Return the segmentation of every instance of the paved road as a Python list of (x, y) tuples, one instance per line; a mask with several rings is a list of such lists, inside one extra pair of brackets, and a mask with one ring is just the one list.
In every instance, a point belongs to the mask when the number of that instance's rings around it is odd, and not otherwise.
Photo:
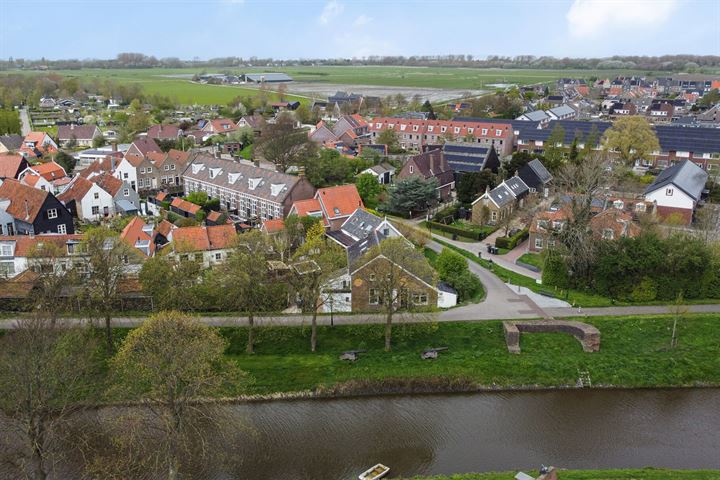
[(28, 113), (27, 108), (20, 108), (19, 112), (21, 123), (21, 133), (24, 137), (31, 132), (31, 127)]

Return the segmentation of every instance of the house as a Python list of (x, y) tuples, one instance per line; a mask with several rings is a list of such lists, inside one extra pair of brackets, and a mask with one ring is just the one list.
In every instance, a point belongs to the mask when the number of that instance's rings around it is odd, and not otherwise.
[(144, 174), (147, 168), (152, 168), (152, 164), (144, 156), (133, 154), (126, 154), (118, 163), (116, 168), (112, 169), (111, 170), (114, 176), (128, 183), (134, 191), (139, 191), (140, 190), (138, 186), (138, 173), (141, 168)]
[(172, 201), (170, 205), (170, 211), (178, 215), (182, 216), (186, 218), (195, 218), (198, 213), (200, 212), (201, 208), (200, 206), (193, 203), (185, 200), (179, 197), (175, 197)]
[(183, 132), (177, 125), (165, 125), (161, 124), (159, 125), (154, 125), (149, 128), (147, 133), (147, 137), (154, 140), (176, 140), (182, 136)]
[[(109, 192), (105, 191), (99, 184), (80, 175), (76, 175), (73, 180), (69, 185), (58, 197), (72, 214), (78, 218), (88, 221), (97, 221), (105, 217), (112, 216), (115, 212), (115, 204), (113, 195)], [(99, 176), (94, 176), (93, 180)]]
[(486, 224), (495, 224), (509, 217), (516, 208), (523, 206), (525, 197), (530, 193), (530, 189), (520, 177), (516, 175), (504, 181), (492, 190), (487, 187), (486, 192), (475, 200), (472, 204), (472, 221), (477, 224), (481, 225)]
[(57, 138), (59, 143), (67, 147), (74, 139), (76, 146), (92, 147), (93, 141), (96, 137), (101, 137), (102, 133), (96, 125), (81, 125), (72, 124), (68, 125), (59, 125), (58, 128)]
[(668, 103), (654, 103), (647, 109), (647, 115), (652, 122), (670, 122), (674, 114), (675, 108), (672, 104)]
[(314, 142), (318, 144), (323, 145), (329, 143), (336, 142), (338, 139), (334, 132), (332, 130), (322, 119), (308, 135), (309, 139)]
[(530, 194), (539, 193), (546, 199), (549, 195), (549, 188), (553, 178), (549, 171), (547, 170), (539, 159), (534, 159), (519, 170), (518, 175), (523, 182), (528, 186)]
[(52, 160), (51, 162), (44, 163), (29, 167), (20, 174), (19, 178), (21, 182), (27, 185), (56, 194), (64, 188), (70, 180), (67, 176), (63, 167)]
[(523, 113), (523, 114), (516, 118), (516, 120), (521, 120), (535, 122), (542, 124), (549, 122), (552, 118), (549, 114), (542, 110), (534, 110), (536, 111), (531, 111)]
[(204, 154), (196, 154), (182, 176), (185, 195), (195, 191), (205, 191), (209, 198), (219, 198), (222, 209), (235, 214), (243, 221), (258, 220), (258, 223), (265, 220), (277, 218), (285, 218), (296, 201), (314, 198), (315, 189), (302, 173), (296, 176), (245, 164), (230, 160), (220, 159)]
[(290, 82), (294, 79), (288, 75), (284, 73), (258, 73), (254, 74), (246, 74), (239, 76), (243, 81), (249, 83), (279, 83)]
[(11, 153), (0, 153), (0, 181), (7, 179), (17, 179), (23, 171), (25, 171), (29, 166), (28, 162), (22, 155)]
[(8, 134), (10, 135), (0, 135), (0, 154), (11, 152), (17, 152), (23, 145), (24, 137), (20, 135)]
[(130, 184), (113, 176), (109, 172), (101, 175), (95, 176), (89, 180), (98, 185), (112, 196), (114, 204), (113, 211), (116, 214), (131, 214), (135, 213), (139, 210), (140, 204), (139, 195), (135, 190), (131, 188)]
[(95, 162), (102, 161), (111, 156), (117, 165), (123, 157), (124, 154), (130, 146), (130, 144), (123, 144), (119, 145), (114, 143), (110, 146), (102, 147), (95, 149), (88, 149), (77, 152), (73, 155), (77, 161), (76, 168), (80, 169), (85, 168)]
[(53, 153), (57, 151), (57, 145), (51, 137), (45, 132), (30, 132), (24, 137), (22, 146), (19, 148), (18, 153), (28, 158), (39, 158), (49, 153)]
[(396, 171), (395, 167), (387, 163), (382, 163), (373, 166), (361, 171), (359, 175), (366, 174), (372, 175), (378, 179), (378, 183), (385, 185), (391, 184)]
[(161, 148), (157, 144), (152, 138), (146, 137), (137, 139), (132, 143), (125, 153), (125, 156), (130, 155), (135, 155), (145, 157), (150, 152), (162, 152)]
[(32, 263), (33, 253), (47, 245), (54, 245), (57, 249), (58, 254), (53, 259), (56, 264), (56, 268), (67, 270), (71, 268), (79, 261), (84, 262), (81, 258), (81, 251), (78, 247), (84, 236), (76, 234), (54, 234), (52, 235), (6, 235), (0, 236), (0, 277), (9, 278), (16, 278), (33, 267)]
[(655, 202), (657, 215), (661, 218), (666, 220), (672, 217), (688, 226), (692, 221), (695, 210), (700, 200), (708, 178), (708, 173), (690, 160), (685, 160), (662, 171), (645, 191), (645, 200)]
[(454, 172), (450, 167), (442, 150), (436, 149), (421, 154), (410, 157), (397, 175), (397, 179), (400, 180), (414, 176), (418, 176), (426, 180), (435, 179), (437, 182), (437, 197), (442, 203), (451, 199), (455, 184), (454, 179)]
[(339, 229), (327, 231), (326, 235), (345, 249), (348, 257), (348, 265), (352, 264), (371, 248), (387, 238), (403, 237), (399, 230), (388, 221), (387, 218), (383, 219), (366, 211), (361, 208), (357, 208), (352, 215), (345, 220)]
[(637, 237), (640, 233), (640, 227), (634, 220), (632, 215), (625, 211), (615, 208), (608, 208), (591, 218), (590, 223), (590, 227), (595, 238), (606, 240), (614, 240), (626, 237), (632, 238)]
[(618, 117), (623, 116), (628, 116), (637, 115), (637, 108), (635, 104), (631, 102), (615, 102), (608, 110), (609, 115)]
[(274, 219), (268, 220), (263, 221), (261, 228), (262, 232), (269, 235), (273, 235), (281, 232), (285, 228), (283, 219)]
[(157, 248), (165, 245), (173, 240), (173, 232), (177, 227), (173, 224), (166, 220), (162, 220), (155, 228), (155, 235), (154, 240)]
[(239, 128), (232, 120), (224, 118), (219, 118), (208, 121), (203, 127), (201, 131), (210, 133), (215, 135), (231, 133)]
[(164, 186), (173, 187), (178, 187), (182, 186), (182, 174), (187, 167), (191, 156), (190, 152), (173, 149), (171, 149), (159, 159), (154, 162), (156, 169), (158, 179), (157, 184), (164, 188)]
[(234, 225), (222, 225), (220, 226), (196, 226), (176, 228), (173, 233), (174, 256), (181, 261), (200, 261), (206, 269), (213, 265), (221, 263), (225, 260), (235, 245), (237, 238), (237, 234)]
[(529, 227), (529, 235), (528, 248), (530, 252), (539, 253), (545, 249), (554, 247), (556, 242), (554, 234), (563, 228), (569, 217), (569, 208), (550, 207), (552, 208), (546, 211), (540, 212), (533, 217)]
[(138, 249), (144, 256), (149, 257), (154, 256), (156, 249), (156, 244), (154, 239), (155, 235), (153, 224), (147, 224), (140, 216), (135, 216), (124, 228), (120, 235), (120, 239), (132, 247)]
[(114, 172), (115, 176), (130, 183), (133, 189), (139, 192), (171, 187), (178, 187), (182, 185), (182, 173), (187, 166), (191, 153), (171, 148), (167, 153), (159, 151), (149, 150), (143, 155), (127, 153)]
[(477, 172), (487, 168), (497, 173), (500, 166), (500, 160), (493, 145), (485, 146), (472, 143), (447, 142), (442, 146), (442, 150), (450, 168), (456, 173), (471, 172)]
[(324, 226), (332, 230), (337, 230), (349, 216), (359, 208), (364, 208), (362, 200), (354, 184), (349, 184), (323, 188), (317, 190), (314, 197), (310, 199), (301, 200), (294, 203), (290, 210), (290, 214), (295, 214), (299, 216), (315, 216), (322, 217)]
[(210, 226), (215, 225), (223, 225), (229, 222), (228, 221), (227, 217), (224, 213), (217, 211), (211, 210), (207, 215), (205, 221), (206, 225)]
[[(12, 234), (27, 235), (31, 234), (38, 235), (48, 233), (73, 234), (74, 230), (72, 215), (64, 205), (51, 193), (25, 185), (16, 180), (6, 179), (0, 186), (0, 204), (5, 212), (13, 217)], [(4, 230), (9, 229), (7, 224)]]
[(577, 116), (577, 111), (569, 105), (565, 104), (550, 109), (546, 112), (550, 119), (551, 120), (574, 120)]
[(259, 115), (253, 115), (251, 116), (248, 115), (241, 117), (237, 124), (238, 128), (251, 128), (256, 137), (260, 135), (265, 124), (265, 121), (263, 117)]

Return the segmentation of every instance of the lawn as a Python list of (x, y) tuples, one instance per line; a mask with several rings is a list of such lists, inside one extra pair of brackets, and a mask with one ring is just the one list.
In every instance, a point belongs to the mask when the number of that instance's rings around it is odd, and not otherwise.
[[(558, 476), (560, 480), (720, 480), (720, 470), (676, 470), (649, 468), (642, 469), (606, 470), (560, 470)], [(517, 472), (492, 472), (488, 473), (461, 474), (446, 476), (422, 477), (415, 477), (411, 480), (512, 480)], [(525, 473), (538, 476), (536, 472), (529, 471)]]
[[(692, 314), (679, 323), (679, 345), (669, 350), (672, 322), (669, 316), (598, 317), (583, 320), (596, 326), (602, 334), (600, 353), (584, 353), (578, 341), (567, 334), (523, 334), (521, 342), (522, 354), (508, 354), (500, 321), (399, 324), (393, 328), (393, 352), (383, 351), (383, 325), (319, 326), (317, 354), (309, 351), (310, 327), (269, 327), (257, 329), (256, 354), (245, 354), (246, 327), (220, 328), (221, 333), (228, 341), (227, 355), (249, 376), (248, 394), (266, 394), (330, 388), (349, 383), (364, 392), (393, 391), (395, 386), (412, 381), (429, 389), (446, 390), (453, 385), (479, 385), (501, 387), (575, 385), (579, 370), (588, 370), (594, 386), (656, 387), (667, 386), (720, 385), (720, 334), (717, 329), (720, 314)], [(420, 360), (422, 349), (447, 345), (449, 349), (434, 361)], [(356, 363), (341, 362), (337, 356), (345, 350), (366, 349)]]
[(519, 257), (518, 261), (534, 266), (541, 270), (544, 265), (544, 258), (542, 254), (534, 253), (526, 253)]

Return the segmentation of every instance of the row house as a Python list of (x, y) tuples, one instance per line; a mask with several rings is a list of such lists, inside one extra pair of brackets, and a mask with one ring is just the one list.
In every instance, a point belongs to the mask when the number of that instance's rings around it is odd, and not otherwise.
[(196, 154), (183, 174), (184, 191), (185, 195), (198, 191), (205, 192), (209, 198), (218, 198), (222, 209), (236, 215), (243, 221), (256, 220), (260, 222), (268, 219), (285, 218), (296, 201), (313, 198), (315, 189), (303, 174), (295, 176), (233, 161), (217, 158), (203, 154)]
[(421, 151), (424, 145), (435, 145), (443, 143), (447, 140), (481, 144), (487, 146), (493, 146), (501, 157), (512, 154), (513, 144), (513, 129), (511, 124), (503, 122), (481, 122), (469, 120), (440, 120), (408, 119), (397, 117), (379, 117), (372, 119), (369, 123), (369, 130), (374, 143), (377, 143), (377, 138), (382, 131), (389, 130), (395, 131), (399, 138), (400, 146), (406, 149)]
[(302, 200), (295, 202), (290, 210), (290, 214), (294, 214), (300, 216), (312, 216), (321, 218), (325, 227), (331, 230), (338, 230), (349, 216), (359, 208), (364, 208), (362, 200), (354, 184), (348, 184), (318, 189), (312, 199)]
[(74, 234), (74, 227), (72, 215), (62, 202), (50, 192), (34, 188), (12, 179), (5, 179), (0, 186), (0, 219), (2, 223), (2, 233), (6, 235), (35, 235), (56, 233), (57, 234)]
[(207, 268), (224, 262), (236, 244), (238, 236), (234, 225), (221, 225), (217, 226), (195, 226), (175, 228), (173, 232), (173, 256), (179, 261), (193, 261), (201, 263), (203, 267)]
[(88, 179), (78, 174), (58, 198), (77, 218), (87, 221), (97, 221), (118, 214), (129, 214), (137, 212), (140, 204), (138, 195), (129, 184), (113, 176), (108, 172), (92, 176)]
[(40, 266), (33, 261), (34, 256), (41, 252), (43, 248), (49, 245), (53, 245), (53, 267), (65, 271), (74, 267), (82, 257), (80, 245), (84, 236), (77, 234), (55, 234), (51, 235), (38, 235), (34, 236), (24, 235), (0, 235), (0, 278), (13, 278), (29, 270), (44, 268), (45, 261)]

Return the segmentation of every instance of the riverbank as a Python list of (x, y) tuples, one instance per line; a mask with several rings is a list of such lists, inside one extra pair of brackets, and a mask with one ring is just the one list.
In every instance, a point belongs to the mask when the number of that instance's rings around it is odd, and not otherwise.
[[(228, 342), (227, 355), (248, 376), (244, 394), (266, 398), (367, 395), (401, 393), (427, 393), (499, 390), (574, 388), (581, 370), (588, 373), (594, 387), (624, 388), (720, 386), (720, 314), (688, 315), (679, 322), (678, 347), (669, 348), (673, 319), (669, 316), (601, 317), (582, 319), (601, 330), (601, 348), (599, 353), (585, 353), (576, 339), (564, 334), (524, 334), (521, 338), (522, 354), (514, 355), (507, 353), (501, 321), (404, 324), (394, 326), (393, 352), (383, 351), (383, 325), (358, 325), (319, 327), (319, 347), (316, 353), (309, 352), (310, 327), (268, 327), (257, 330), (256, 354), (249, 355), (244, 352), (247, 330), (241, 327), (219, 328)], [(419, 355), (425, 348), (448, 346), (437, 360), (422, 360)], [(337, 358), (344, 350), (366, 350), (355, 363), (341, 361)]]
[[(645, 469), (611, 470), (558, 470), (558, 480), (716, 480), (720, 479), (720, 470), (677, 470), (646, 468)], [(490, 473), (460, 474), (447, 476), (415, 477), (409, 480), (511, 480), (517, 472), (491, 472)], [(538, 472), (525, 472), (535, 476)]]

